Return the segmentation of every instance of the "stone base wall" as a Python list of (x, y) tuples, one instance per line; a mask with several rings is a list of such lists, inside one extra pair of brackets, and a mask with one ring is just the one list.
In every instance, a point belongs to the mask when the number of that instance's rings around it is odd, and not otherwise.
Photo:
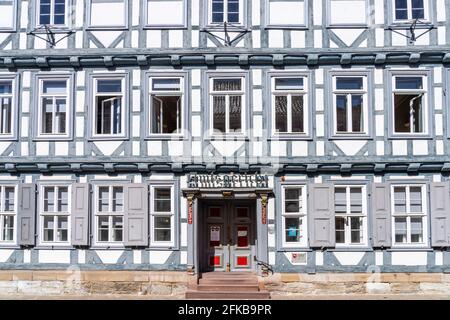
[(183, 298), (189, 282), (194, 279), (185, 272), (159, 271), (72, 271), (57, 271), (53, 270), (39, 271), (17, 270), (0, 270), (0, 295), (103, 295), (114, 294), (137, 295), (170, 296)]
[(268, 277), (260, 277), (260, 281), (266, 290), (270, 291), (272, 295), (285, 295), (338, 294), (439, 294), (450, 295), (450, 274), (438, 273), (332, 273), (310, 274), (284, 273), (277, 273)]

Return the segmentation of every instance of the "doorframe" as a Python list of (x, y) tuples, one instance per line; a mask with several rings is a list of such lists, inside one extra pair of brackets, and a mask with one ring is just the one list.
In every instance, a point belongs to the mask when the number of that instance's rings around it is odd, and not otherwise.
[[(268, 257), (268, 198), (274, 196), (273, 188), (253, 189), (212, 189), (190, 188), (181, 189), (183, 195), (187, 200), (187, 272), (198, 277), (199, 273), (200, 260), (199, 249), (199, 200), (206, 199), (252, 199), (256, 200), (256, 259), (269, 264)], [(262, 266), (257, 265), (257, 274), (266, 277), (267, 273)]]

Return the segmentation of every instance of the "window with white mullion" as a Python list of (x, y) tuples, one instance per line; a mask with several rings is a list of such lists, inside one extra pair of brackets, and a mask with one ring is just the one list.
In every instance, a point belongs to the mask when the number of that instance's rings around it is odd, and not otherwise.
[(16, 199), (16, 187), (11, 185), (0, 186), (0, 243), (14, 243), (16, 236), (16, 216), (17, 212)]
[(394, 9), (394, 20), (399, 21), (405, 20), (404, 21), (416, 19), (428, 19), (428, 0), (392, 0)]
[(244, 91), (245, 85), (244, 77), (231, 77), (229, 78), (213, 77), (210, 80), (210, 99), (211, 121), (211, 128), (214, 134), (242, 134), (244, 125), (245, 95)]
[(367, 133), (368, 122), (367, 91), (367, 80), (365, 76), (353, 75), (349, 76), (337, 75), (333, 77), (333, 98), (334, 130), (335, 134), (363, 134)]
[(64, 185), (65, 186), (45, 185), (41, 187), (41, 209), (40, 213), (41, 219), (41, 243), (68, 243), (69, 239), (70, 225), (69, 227), (70, 219), (69, 221), (70, 211), (70, 199), (69, 201), (70, 186)]
[(392, 188), (393, 197), (392, 198), (392, 211), (394, 244), (401, 245), (425, 245), (427, 242), (427, 222), (426, 218), (427, 214), (426, 209), (426, 191), (424, 185), (394, 185)]
[(65, 26), (67, 17), (66, 18), (67, 12), (67, 0), (39, 0), (37, 4), (38, 12), (38, 25), (52, 25)]
[(112, 185), (108, 186), (96, 186), (96, 203), (95, 208), (97, 228), (97, 243), (117, 243), (123, 241), (123, 230), (124, 190), (123, 186)]
[(69, 78), (46, 78), (39, 78), (39, 109), (40, 117), (38, 121), (38, 136), (67, 136), (68, 132), (69, 118), (69, 103), (70, 103), (68, 90), (69, 86)]
[(367, 217), (366, 192), (364, 186), (335, 186), (335, 213), (336, 245), (362, 245), (366, 244)]
[(243, 19), (243, 0), (209, 0), (210, 23), (215, 24), (225, 23), (223, 22), (234, 24), (238, 24), (242, 23)]
[(303, 134), (307, 133), (307, 98), (306, 77), (280, 76), (272, 77), (272, 128), (273, 134)]
[(112, 77), (98, 77), (94, 78), (94, 113), (93, 120), (94, 136), (120, 136), (124, 134), (125, 118), (125, 77)]
[(306, 190), (305, 186), (299, 185), (282, 186), (282, 229), (282, 242), (284, 247), (303, 247), (307, 245), (307, 222), (306, 211), (307, 213), (306, 204)]
[(0, 135), (12, 135), (13, 117), (13, 90), (14, 84), (13, 80), (9, 79), (0, 79)]
[(149, 113), (150, 133), (152, 135), (168, 134), (173, 135), (178, 135), (182, 133), (183, 125), (183, 97), (184, 79), (181, 77), (155, 77), (150, 77), (150, 87), (149, 91), (150, 97), (150, 109)]
[(150, 208), (151, 224), (151, 241), (152, 245), (172, 246), (174, 243), (174, 217), (175, 213), (174, 191), (174, 185), (151, 185), (151, 204)]

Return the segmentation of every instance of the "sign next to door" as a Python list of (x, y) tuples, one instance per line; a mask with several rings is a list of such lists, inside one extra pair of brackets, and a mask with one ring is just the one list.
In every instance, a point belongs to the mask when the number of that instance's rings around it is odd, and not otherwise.
[(235, 174), (226, 174), (222, 175), (214, 174), (188, 174), (188, 187), (191, 188), (268, 188), (268, 176), (260, 174)]

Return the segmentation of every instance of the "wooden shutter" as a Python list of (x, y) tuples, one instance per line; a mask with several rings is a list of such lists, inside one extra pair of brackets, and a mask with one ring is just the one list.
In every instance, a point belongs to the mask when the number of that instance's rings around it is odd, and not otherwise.
[(72, 225), (71, 235), (72, 245), (77, 245), (84, 246), (89, 245), (89, 191), (89, 184), (85, 183), (78, 184), (72, 184), (72, 198), (71, 227)]
[(309, 216), (308, 218), (309, 222), (310, 247), (331, 247), (335, 246), (335, 230), (334, 207), (334, 186), (331, 184), (309, 184)]
[(35, 226), (36, 204), (36, 185), (32, 183), (30, 184), (25, 183), (18, 186), (18, 197), (19, 201), (18, 208), (18, 245), (31, 246), (35, 244)]
[(124, 186), (124, 199), (125, 197), (124, 206), (124, 244), (127, 246), (147, 246), (148, 244), (148, 185), (146, 184), (128, 184)]
[(372, 231), (373, 247), (391, 247), (391, 213), (390, 192), (390, 188), (389, 184), (385, 183), (375, 183), (372, 187)]
[(450, 201), (449, 182), (436, 182), (430, 184), (430, 194), (431, 210), (430, 214), (431, 218), (431, 245), (438, 247), (450, 246)]

